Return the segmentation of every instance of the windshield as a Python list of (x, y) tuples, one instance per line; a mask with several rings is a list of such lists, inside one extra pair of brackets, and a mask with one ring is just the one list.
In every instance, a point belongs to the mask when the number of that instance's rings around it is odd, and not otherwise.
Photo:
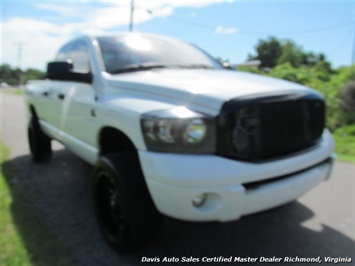
[(220, 64), (215, 61), (211, 56), (194, 46), (175, 39), (158, 36), (147, 36), (133, 33), (114, 37), (98, 37), (98, 41), (101, 49), (102, 56), (107, 72), (112, 74), (138, 70), (145, 70), (155, 68), (169, 67), (190, 68), (208, 68), (221, 69)]

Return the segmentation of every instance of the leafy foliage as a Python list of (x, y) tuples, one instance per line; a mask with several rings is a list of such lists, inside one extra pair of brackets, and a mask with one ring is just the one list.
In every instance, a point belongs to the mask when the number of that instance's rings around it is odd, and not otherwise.
[(355, 162), (355, 125), (350, 125), (352, 126), (348, 126), (342, 127), (336, 130), (333, 134), (334, 137), (336, 142), (336, 149), (337, 153), (342, 154), (346, 154), (351, 156), (353, 162)]
[(346, 124), (350, 125), (351, 124), (355, 124), (355, 80), (349, 80), (344, 86), (340, 94), (340, 110), (342, 115), (341, 118), (343, 123)]
[(293, 41), (289, 40), (279, 40), (274, 37), (270, 37), (265, 40), (261, 39), (255, 47), (256, 51), (256, 55), (249, 55), (247, 60), (260, 60), (261, 62), (260, 68), (272, 68), (278, 65), (289, 63), (292, 67), (311, 66), (316, 66), (325, 69), (329, 72), (331, 71), (331, 67), (324, 54), (316, 54), (312, 52), (305, 52), (300, 46), (296, 45)]
[(6, 65), (1, 65), (0, 70), (0, 75), (1, 83), (4, 82), (5, 82), (10, 85), (16, 85), (20, 79), (20, 70), (18, 69), (12, 69), (9, 65), (5, 64)]
[[(0, 265), (31, 265), (30, 261), (30, 257), (26, 249), (25, 244), (21, 236), (18, 232), (13, 220), (13, 196), (11, 192), (10, 188), (6, 181), (5, 175), (3, 169), (1, 169), (0, 174), (0, 198), (1, 202), (0, 209), (0, 251)], [(8, 159), (9, 155), (9, 151), (0, 138), (0, 164), (3, 165)]]
[(277, 64), (282, 64), (287, 62), (291, 64), (294, 67), (298, 67), (302, 65), (306, 59), (306, 55), (302, 50), (302, 48), (297, 46), (296, 44), (289, 40), (287, 40), (281, 47), (281, 51), (282, 51), (280, 55), (277, 59)]
[(277, 65), (279, 57), (281, 56), (283, 50), (282, 45), (279, 40), (274, 37), (270, 37), (266, 40), (260, 40), (257, 45), (256, 47), (257, 55), (255, 56), (249, 55), (249, 60), (261, 60), (261, 67), (267, 67), (271, 68)]
[[(264, 75), (280, 78), (305, 85), (305, 86), (313, 88), (319, 91), (324, 95), (327, 105), (327, 127), (333, 131), (340, 127), (355, 123), (355, 117), (353, 109), (348, 109), (354, 106), (355, 89), (354, 88), (355, 80), (353, 80), (355, 71), (355, 65), (350, 67), (343, 67), (335, 71), (332, 70), (333, 74), (329, 73), (327, 67), (316, 65), (312, 67), (310, 66), (303, 66), (298, 68), (294, 67), (289, 63), (285, 63), (281, 65), (278, 65), (268, 73), (261, 73)], [(249, 69), (239, 69), (242, 70), (246, 71)]]
[(265, 75), (265, 72), (256, 67), (242, 66), (238, 66), (238, 68), (237, 68), (239, 71), (246, 72), (254, 73), (259, 74)]
[(4, 82), (8, 84), (13, 86), (21, 84), (24, 84), (29, 80), (44, 79), (45, 75), (45, 73), (41, 71), (34, 69), (30, 68), (25, 71), (23, 71), (18, 68), (15, 69), (11, 68), (11, 66), (7, 64), (4, 64), (0, 66), (0, 83)]
[(241, 67), (237, 70), (256, 73), (264, 75), (283, 79), (302, 84), (308, 87), (314, 88), (323, 94), (327, 105), (327, 127), (333, 132), (337, 145), (337, 152), (354, 157), (355, 155), (355, 65), (333, 69), (327, 60), (325, 55), (321, 53), (306, 52), (299, 46), (290, 40), (280, 41), (273, 37), (270, 37), (266, 40), (260, 40), (256, 47), (256, 55), (253, 56), (249, 55), (248, 60), (252, 60), (257, 59), (262, 61), (261, 69), (245, 67)]

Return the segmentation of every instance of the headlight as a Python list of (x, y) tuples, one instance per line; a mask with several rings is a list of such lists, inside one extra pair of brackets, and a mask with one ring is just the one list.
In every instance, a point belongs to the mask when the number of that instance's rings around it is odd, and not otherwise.
[(186, 126), (184, 130), (184, 141), (191, 144), (201, 142), (204, 138), (206, 134), (207, 130), (207, 127), (203, 120), (198, 118), (198, 119), (189, 120), (186, 124)]
[(215, 121), (214, 117), (204, 115), (192, 111), (184, 107), (173, 108), (175, 109), (154, 111), (142, 115), (141, 120), (141, 125), (144, 138), (148, 150), (161, 152), (184, 153), (214, 153), (215, 149)]

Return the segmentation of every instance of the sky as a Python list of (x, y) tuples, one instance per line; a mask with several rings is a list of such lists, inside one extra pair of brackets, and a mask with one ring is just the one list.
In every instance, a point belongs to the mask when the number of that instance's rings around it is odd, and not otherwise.
[[(134, 0), (133, 32), (145, 32), (171, 36), (197, 45), (215, 57), (227, 59), (233, 64), (239, 64), (245, 62), (250, 54), (255, 54), (255, 47), (259, 40), (274, 36), (282, 40), (290, 39), (303, 48), (306, 52), (324, 53), (334, 67), (346, 66), (355, 63), (355, 0), (325, 0), (321, 1), (313, 0), (274, 1), (252, 0), (247, 1), (229, 0), (202, 1), (194, 0), (173, 0), (169, 1), (155, 0)], [(117, 32), (127, 32), (129, 28), (130, 0), (60, 1), (43, 1), (24, 0), (20, 1), (0, 0), (1, 22), (0, 62), (9, 64), (13, 67), (18, 67), (22, 69), (33, 68), (45, 70), (47, 62), (53, 60), (57, 51), (65, 42), (84, 34), (111, 35)]]

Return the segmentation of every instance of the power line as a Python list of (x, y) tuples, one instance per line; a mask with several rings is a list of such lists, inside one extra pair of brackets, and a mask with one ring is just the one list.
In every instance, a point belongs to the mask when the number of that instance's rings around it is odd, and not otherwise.
[[(251, 34), (249, 35), (257, 34), (255, 35), (264, 34), (302, 34), (313, 33), (322, 31), (326, 31), (343, 27), (347, 26), (354, 23), (354, 21), (348, 21), (343, 23), (331, 25), (324, 27), (310, 29), (304, 30), (291, 31), (281, 32), (264, 32), (244, 31), (238, 31), (239, 34)], [(187, 24), (189, 24), (197, 27), (209, 29), (216, 30), (217, 27), (215, 26), (204, 24), (181, 18), (174, 16), (170, 16), (167, 18), (171, 19)]]
[(181, 18), (171, 15), (167, 18), (171, 19), (181, 22), (182, 22), (186, 24), (195, 25), (193, 26), (204, 28), (211, 29), (215, 30), (217, 28), (214, 26), (203, 24), (196, 22)]
[[(353, 48), (352, 57), (351, 64), (355, 64), (355, 23), (354, 21), (353, 32)], [(354, 16), (355, 14), (355, 1), (354, 3)]]
[(328, 56), (334, 56), (335, 53), (339, 51), (342, 46), (348, 41), (349, 37), (351, 37), (351, 34), (353, 30), (352, 28), (351, 31), (347, 31), (343, 38), (341, 40), (329, 54), (328, 52)]
[(332, 25), (331, 25), (324, 27), (310, 29), (304, 30), (291, 31), (279, 32), (274, 32), (270, 33), (266, 32), (261, 32), (245, 31), (241, 31), (238, 33), (245, 34), (304, 34), (313, 33), (317, 32), (326, 31), (343, 27), (350, 25), (354, 23), (354, 21), (348, 21), (348, 22)]

